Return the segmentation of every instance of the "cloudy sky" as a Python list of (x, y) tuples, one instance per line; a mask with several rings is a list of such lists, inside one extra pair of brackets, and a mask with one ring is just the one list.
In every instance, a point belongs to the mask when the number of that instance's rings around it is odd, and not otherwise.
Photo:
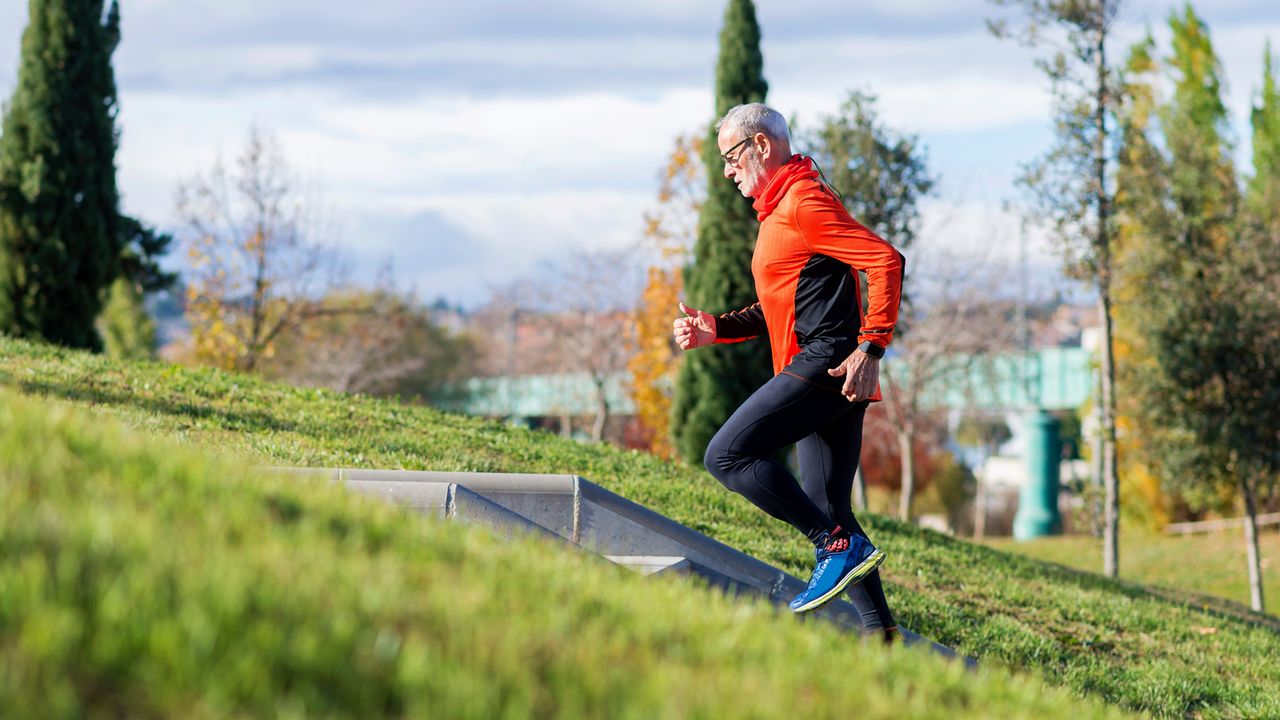
[[(643, 212), (654, 205), (658, 174), (677, 134), (699, 130), (712, 118), (711, 86), (724, 0), (494, 2), (279, 0), (122, 0), (123, 41), (115, 59), (121, 106), (120, 182), (126, 211), (165, 227), (175, 227), (174, 196), (177, 185), (222, 156), (234, 156), (253, 122), (277, 135), (291, 163), (322, 191), (338, 223), (335, 237), (365, 276), (391, 257), (398, 277), (425, 298), (441, 296), (471, 305), (514, 276), (583, 248), (624, 246), (640, 239)], [(982, 21), (999, 13), (984, 0), (757, 0), (770, 103), (804, 123), (834, 111), (851, 88), (878, 94), (883, 119), (896, 130), (918, 134), (942, 183), (927, 208), (925, 230), (932, 243), (1015, 253), (1017, 224), (1000, 210), (1020, 164), (1040, 153), (1050, 141), (1047, 92), (1027, 50), (987, 36)], [(1280, 46), (1280, 4), (1273, 0), (1201, 0), (1196, 7), (1209, 24), (1223, 65), (1242, 161), (1247, 160), (1249, 104), (1259, 86), (1265, 38)], [(0, 98), (13, 89), (27, 2), (0, 0)], [(1130, 0), (1123, 14), (1122, 36), (1135, 39), (1148, 26), (1167, 39), (1168, 0)], [(1032, 256), (1049, 260), (1044, 241), (1032, 238)]]

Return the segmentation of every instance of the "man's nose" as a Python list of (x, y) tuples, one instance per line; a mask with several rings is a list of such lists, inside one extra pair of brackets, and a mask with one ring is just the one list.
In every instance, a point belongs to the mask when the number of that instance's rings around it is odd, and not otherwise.
[(725, 163), (723, 172), (724, 176), (728, 179), (732, 179), (735, 171), (733, 167), (727, 163)]

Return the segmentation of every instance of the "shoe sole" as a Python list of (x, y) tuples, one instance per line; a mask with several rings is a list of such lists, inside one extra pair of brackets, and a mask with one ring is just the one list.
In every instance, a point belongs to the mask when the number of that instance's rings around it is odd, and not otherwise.
[(838, 582), (831, 590), (819, 597), (793, 610), (794, 614), (803, 614), (819, 608), (831, 601), (843, 592), (850, 586), (861, 580), (882, 563), (886, 555), (884, 551), (877, 549), (874, 553), (856, 567)]

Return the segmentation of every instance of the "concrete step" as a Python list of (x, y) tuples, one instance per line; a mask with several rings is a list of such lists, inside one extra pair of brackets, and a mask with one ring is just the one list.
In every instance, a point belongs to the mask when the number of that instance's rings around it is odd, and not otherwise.
[(631, 569), (642, 575), (673, 574), (688, 575), (692, 570), (692, 565), (687, 558), (679, 556), (623, 555), (605, 555), (604, 557), (614, 563)]
[[(805, 582), (578, 476), (566, 475), (434, 472), (392, 470), (272, 468), (278, 471), (322, 476), (345, 485), (351, 490), (400, 504), (427, 515), (483, 525), (506, 537), (529, 533), (561, 539), (646, 575), (690, 574), (727, 593), (761, 596), (784, 605), (805, 588)], [(843, 599), (832, 602), (811, 614), (856, 631), (865, 630), (853, 605)], [(923, 644), (948, 657), (958, 657), (954, 651), (900, 627), (906, 645)]]

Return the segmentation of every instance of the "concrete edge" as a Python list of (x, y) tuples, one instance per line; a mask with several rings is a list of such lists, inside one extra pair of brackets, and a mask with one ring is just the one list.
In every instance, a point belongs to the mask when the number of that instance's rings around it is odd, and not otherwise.
[(575, 492), (575, 476), (567, 475), (446, 472), (422, 471), (351, 469), (335, 470), (342, 481), (391, 481), (409, 483), (456, 483), (477, 492), (498, 491), (533, 493), (570, 494)]
[[(548, 537), (580, 548), (582, 502), (592, 502), (687, 547), (706, 558), (685, 558), (680, 565), (728, 592), (757, 590), (776, 603), (784, 603), (805, 587), (802, 581), (768, 564), (577, 475), (566, 475), (312, 468), (262, 466), (257, 469), (300, 476), (328, 477), (358, 492), (405, 505), (419, 511), (486, 527), (508, 538), (521, 534)], [(572, 538), (566, 539), (519, 514), (480, 495), (482, 491), (560, 494), (573, 495)], [(858, 632), (863, 628), (859, 615), (848, 600), (836, 600), (808, 617), (826, 620)], [(962, 660), (969, 669), (976, 669), (977, 661), (899, 625), (905, 647), (924, 646), (945, 657)], [(726, 565), (729, 573), (709, 565)], [(755, 581), (746, 583), (738, 574)]]

